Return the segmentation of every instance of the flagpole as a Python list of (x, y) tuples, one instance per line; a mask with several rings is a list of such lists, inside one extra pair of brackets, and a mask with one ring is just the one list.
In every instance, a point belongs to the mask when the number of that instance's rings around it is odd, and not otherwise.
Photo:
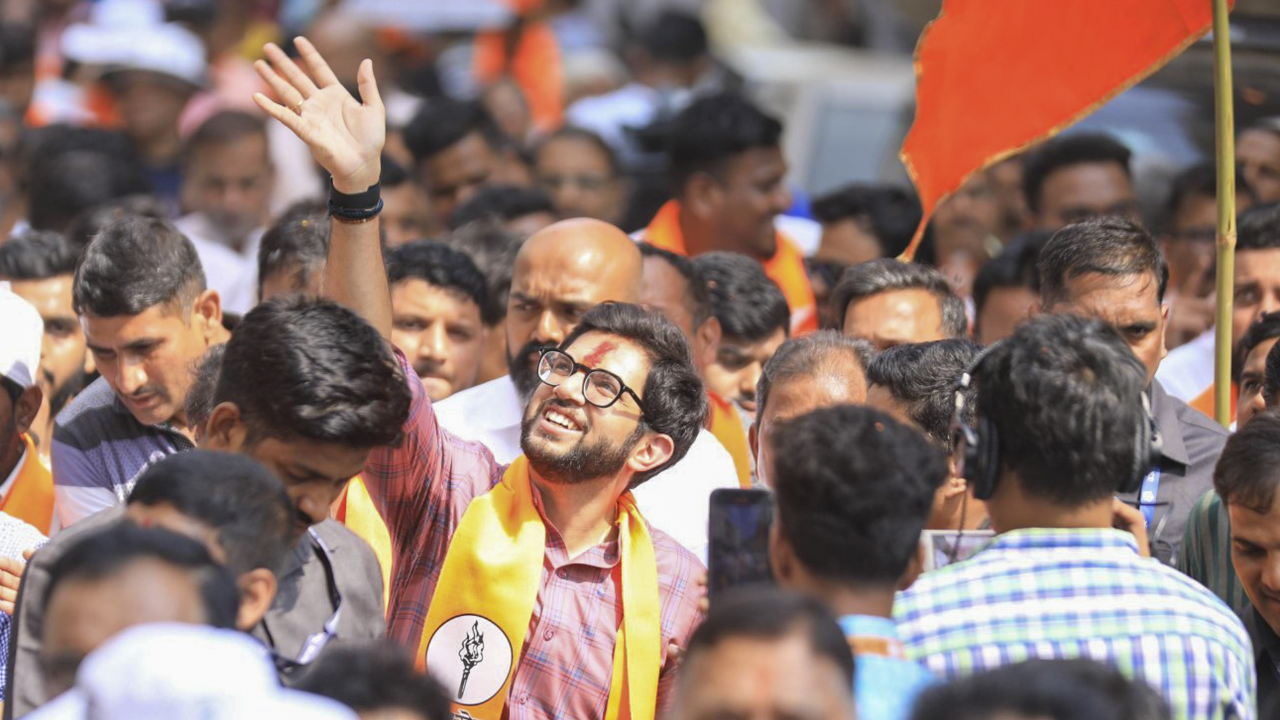
[(1236, 232), (1235, 205), (1235, 175), (1233, 101), (1228, 0), (1211, 0), (1213, 4), (1213, 30), (1216, 124), (1217, 222), (1217, 240), (1214, 401), (1215, 419), (1225, 427), (1232, 422), (1230, 410), (1231, 404), (1232, 319)]

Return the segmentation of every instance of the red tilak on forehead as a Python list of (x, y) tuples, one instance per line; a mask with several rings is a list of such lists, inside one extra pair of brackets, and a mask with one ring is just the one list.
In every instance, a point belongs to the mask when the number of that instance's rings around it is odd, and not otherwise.
[(614, 350), (617, 346), (613, 341), (604, 341), (583, 359), (581, 363), (588, 367), (595, 368), (605, 355)]

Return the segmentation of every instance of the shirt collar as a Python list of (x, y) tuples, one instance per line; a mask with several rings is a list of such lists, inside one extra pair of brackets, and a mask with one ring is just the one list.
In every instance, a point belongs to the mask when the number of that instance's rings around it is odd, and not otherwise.
[[(551, 565), (556, 568), (566, 565), (583, 565), (610, 570), (620, 562), (620, 544), (617, 533), (611, 533), (612, 538), (580, 553), (577, 557), (569, 558), (562, 536), (545, 514), (539, 491), (535, 485), (531, 494), (534, 505), (546, 529), (546, 552)], [(614, 519), (614, 526), (618, 524), (618, 518)]]
[(1140, 554), (1134, 535), (1125, 531), (1108, 528), (1026, 528), (1007, 532), (996, 536), (992, 543), (974, 556), (977, 557), (988, 552), (1006, 550), (1019, 551), (1053, 549), (1075, 549), (1090, 548), (1100, 550), (1129, 550), (1136, 556)]
[(1167, 459), (1185, 466), (1190, 465), (1190, 458), (1184, 444), (1175, 401), (1168, 394), (1158, 380), (1153, 380), (1148, 391), (1150, 399), (1152, 415), (1161, 440), (1161, 455)]
[(894, 621), (887, 618), (865, 615), (847, 615), (839, 618), (839, 624), (846, 637), (873, 638), (895, 641), (899, 640)]

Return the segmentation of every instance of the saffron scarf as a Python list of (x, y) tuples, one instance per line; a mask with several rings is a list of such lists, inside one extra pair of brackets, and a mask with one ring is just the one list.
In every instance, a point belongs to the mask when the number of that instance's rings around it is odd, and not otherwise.
[[(453, 537), (432, 599), (416, 657), (417, 665), (442, 681), (452, 696), (454, 710), (480, 720), (500, 720), (538, 595), (544, 563), (546, 527), (534, 504), (528, 461), (522, 454), (508, 467), (500, 483), (468, 506)], [(661, 656), (659, 599), (655, 551), (649, 533), (630, 493), (618, 499), (620, 562), (612, 577), (621, 581), (622, 620), (617, 632), (606, 719), (649, 720), (654, 717)]]

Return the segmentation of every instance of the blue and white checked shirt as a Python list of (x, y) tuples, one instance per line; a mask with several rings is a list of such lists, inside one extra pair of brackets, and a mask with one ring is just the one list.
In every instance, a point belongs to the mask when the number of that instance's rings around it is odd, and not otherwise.
[(1165, 696), (1178, 720), (1253, 719), (1256, 713), (1254, 657), (1246, 631), (1234, 613), (1207, 589), (1155, 560), (1140, 557), (1132, 534), (1110, 529), (1039, 529), (1018, 530), (997, 536), (991, 544), (970, 559), (924, 575), (896, 600), (894, 614), (908, 655), (948, 679), (1033, 658), (1062, 659), (1085, 657), (1109, 663), (1132, 677), (1144, 680)]

